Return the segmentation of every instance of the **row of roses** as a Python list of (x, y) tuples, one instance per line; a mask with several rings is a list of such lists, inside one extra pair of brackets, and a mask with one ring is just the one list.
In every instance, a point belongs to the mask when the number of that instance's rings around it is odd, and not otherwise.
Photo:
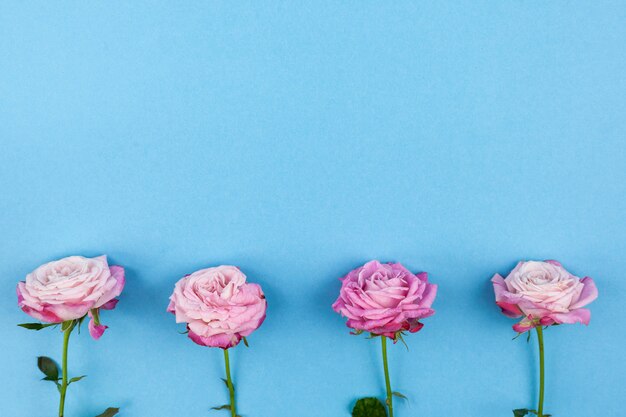
[[(84, 376), (69, 378), (67, 372), (69, 337), (75, 329), (79, 329), (85, 318), (89, 318), (88, 330), (94, 339), (99, 339), (108, 327), (100, 321), (101, 311), (114, 309), (126, 282), (122, 266), (109, 266), (105, 256), (90, 258), (74, 256), (42, 265), (27, 276), (17, 287), (18, 304), (23, 311), (42, 322), (20, 324), (26, 328), (35, 330), (58, 325), (63, 333), (63, 350), (61, 370), (51, 358), (38, 357), (38, 366), (45, 376), (44, 380), (55, 382), (60, 394), (58, 417), (63, 417), (67, 387)], [(434, 314), (432, 306), (437, 293), (437, 286), (428, 282), (428, 274), (424, 272), (414, 274), (398, 263), (371, 261), (343, 276), (340, 295), (331, 308), (347, 318), (347, 326), (354, 330), (353, 334), (369, 333), (370, 338), (380, 338), (381, 342), (386, 391), (385, 404), (375, 398), (358, 399), (352, 415), (362, 417), (385, 416), (393, 417), (393, 396), (405, 397), (391, 389), (387, 356), (387, 340), (404, 342), (405, 332), (416, 333), (424, 327), (421, 320)], [(232, 417), (238, 417), (234, 387), (230, 373), (229, 349), (243, 341), (247, 346), (247, 337), (261, 325), (266, 315), (267, 303), (260, 285), (246, 282), (246, 276), (235, 266), (218, 266), (197, 271), (180, 279), (176, 284), (167, 311), (175, 314), (176, 322), (186, 324), (188, 337), (198, 345), (223, 348), (226, 376), (224, 380), (229, 392), (230, 403), (214, 408), (228, 410)], [(522, 319), (512, 327), (520, 334), (536, 328), (540, 355), (540, 378), (539, 401), (536, 409), (515, 409), (515, 417), (534, 414), (540, 417), (549, 417), (543, 411), (544, 385), (543, 329), (553, 325), (569, 323), (589, 324), (590, 312), (583, 307), (598, 297), (594, 281), (588, 277), (581, 279), (570, 273), (556, 261), (520, 261), (505, 279), (497, 273), (492, 279), (497, 304), (506, 316)], [(98, 417), (108, 417), (117, 414), (120, 409), (111, 407)]]

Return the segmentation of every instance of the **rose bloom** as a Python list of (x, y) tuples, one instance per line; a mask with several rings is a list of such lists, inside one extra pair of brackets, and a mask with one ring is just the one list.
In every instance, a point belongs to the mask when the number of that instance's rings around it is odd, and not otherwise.
[(94, 339), (99, 339), (108, 327), (95, 322), (91, 311), (100, 309), (109, 310), (114, 308), (118, 301), (115, 297), (120, 295), (125, 283), (124, 269), (120, 266), (109, 266), (106, 256), (91, 258), (79, 256), (72, 256), (42, 265), (26, 276), (26, 280), (17, 284), (18, 305), (25, 312), (31, 316), (43, 322), (50, 323), (60, 323), (66, 321), (79, 319), (88, 314), (91, 318), (89, 325), (89, 331)]
[(246, 277), (236, 266), (220, 266), (197, 271), (184, 277), (176, 283), (167, 311), (175, 314), (177, 323), (187, 323), (188, 335), (194, 342), (200, 345), (225, 349), (236, 346), (242, 338), (248, 336), (261, 325), (266, 316), (267, 302), (260, 286), (256, 284), (246, 282)]
[(590, 277), (580, 278), (569, 273), (559, 262), (552, 260), (541, 262), (537, 261), (519, 262), (505, 279), (497, 273), (492, 279), (497, 304), (505, 315), (515, 318), (524, 317), (521, 321), (513, 326), (514, 330), (521, 333), (529, 330), (539, 325), (545, 326), (568, 323), (581, 323), (588, 325), (591, 314), (588, 309), (582, 308), (597, 298), (598, 292), (594, 282)]
[(392, 263), (382, 264), (377, 261), (371, 261), (350, 272), (343, 278), (339, 297), (332, 306), (335, 311), (348, 318), (347, 326), (356, 330), (369, 332), (378, 335), (383, 335), (396, 340), (398, 332), (406, 331), (417, 332), (424, 326), (418, 320), (433, 315), (434, 311), (431, 307), (437, 293), (437, 286), (429, 283), (427, 273), (423, 272), (416, 275), (412, 273), (399, 263)]

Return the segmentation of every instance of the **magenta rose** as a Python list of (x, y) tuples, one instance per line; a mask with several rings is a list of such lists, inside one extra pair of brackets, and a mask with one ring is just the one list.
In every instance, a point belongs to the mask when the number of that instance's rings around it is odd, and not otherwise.
[(66, 321), (82, 319), (87, 313), (91, 318), (89, 325), (89, 331), (94, 339), (100, 338), (108, 326), (100, 325), (99, 318), (99, 309), (109, 310), (114, 308), (118, 301), (115, 297), (120, 295), (125, 284), (124, 269), (120, 266), (109, 266), (106, 256), (87, 258), (79, 256), (72, 256), (42, 265), (26, 276), (26, 280), (17, 284), (18, 305), (25, 312), (31, 316), (43, 322), (50, 323), (61, 323)]
[(167, 311), (175, 314), (177, 323), (187, 323), (188, 335), (195, 343), (205, 346), (227, 349), (238, 344), (242, 338), (248, 336), (262, 324), (266, 315), (267, 302), (260, 286), (256, 284), (246, 282), (246, 277), (236, 266), (218, 266), (197, 271), (184, 277), (176, 283)]
[(332, 306), (335, 311), (348, 318), (347, 326), (358, 331), (364, 331), (379, 335), (387, 336), (396, 340), (398, 332), (406, 331), (417, 332), (424, 326), (419, 320), (433, 315), (434, 311), (431, 307), (436, 295), (437, 289), (436, 285), (428, 283), (428, 276), (425, 272), (414, 274), (409, 271), (399, 263), (392, 263), (382, 264), (377, 261), (371, 261), (350, 272), (343, 278), (339, 297)]
[(541, 262), (537, 261), (519, 262), (506, 278), (496, 273), (492, 279), (497, 304), (505, 315), (515, 318), (524, 317), (521, 321), (512, 327), (519, 333), (525, 332), (539, 325), (546, 326), (556, 324), (589, 323), (591, 314), (588, 309), (582, 308), (597, 298), (598, 292), (594, 282), (590, 277), (580, 278), (568, 272), (559, 262), (552, 260)]

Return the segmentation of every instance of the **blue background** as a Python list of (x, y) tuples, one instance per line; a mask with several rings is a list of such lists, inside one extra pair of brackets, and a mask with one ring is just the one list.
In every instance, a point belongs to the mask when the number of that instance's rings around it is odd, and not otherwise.
[(117, 309), (102, 315), (110, 331), (97, 343), (84, 333), (71, 341), (70, 373), (89, 377), (70, 388), (67, 417), (92, 417), (111, 405), (121, 406), (125, 417), (228, 415), (207, 409), (227, 402), (221, 350), (198, 347), (185, 337), (165, 309), (176, 279), (197, 269), (224, 263), (236, 264), (265, 289), (269, 302), (268, 321), (250, 338), (251, 348), (237, 347), (232, 354), (240, 411), (245, 416), (346, 417), (356, 396), (384, 394), (379, 342), (349, 335), (343, 319), (331, 310), (343, 274), (368, 260), (399, 261), (415, 271), (427, 270), (439, 289), (435, 314), (420, 333), (408, 337), (409, 351), (397, 344), (390, 350), (393, 387), (411, 399), (397, 402), (397, 416), (512, 416), (510, 409), (536, 405), (537, 365), (535, 341), (513, 340), (512, 322), (496, 309), (489, 280), (494, 272), (507, 273), (519, 259), (558, 259), (575, 274), (593, 276), (600, 290), (589, 326), (561, 326), (547, 331), (547, 411), (558, 417), (615, 416), (622, 413), (625, 385), (623, 306), (626, 287), (626, 3), (622, 1), (298, 2), (3, 2), (0, 6), (0, 278), (2, 371), (0, 375), (0, 409), (13, 417), (54, 416), (58, 396), (54, 385), (40, 381), (34, 357), (45, 354), (60, 359), (61, 335), (55, 331), (30, 332), (15, 326), (30, 319), (16, 307), (15, 284), (41, 263), (72, 254), (106, 255), (127, 268), (127, 285)]

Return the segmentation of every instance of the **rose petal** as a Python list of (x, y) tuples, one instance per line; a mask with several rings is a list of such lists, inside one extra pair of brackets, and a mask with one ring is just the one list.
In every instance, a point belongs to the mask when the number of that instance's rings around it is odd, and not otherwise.
[(523, 333), (527, 331), (531, 330), (537, 326), (537, 323), (527, 318), (524, 318), (523, 320), (516, 324), (512, 326), (515, 331), (519, 333)]
[(567, 313), (554, 313), (549, 316), (557, 323), (562, 324), (569, 324), (580, 323), (588, 325), (590, 321), (591, 313), (589, 309), (579, 308), (581, 309), (574, 310)]
[(491, 281), (492, 281), (496, 299), (496, 303), (501, 309), (503, 314), (509, 317), (516, 318), (524, 315), (517, 305), (513, 302), (515, 299), (508, 291), (505, 281), (501, 275), (495, 274)]
[(113, 299), (109, 301), (101, 306), (100, 307), (101, 310), (113, 310), (116, 306), (119, 301), (118, 299)]
[(229, 335), (223, 333), (212, 336), (206, 337), (200, 336), (189, 329), (188, 337), (197, 344), (202, 346), (213, 347), (218, 347), (223, 349), (227, 349), (235, 346), (241, 341), (241, 337), (235, 334)]
[(581, 280), (584, 286), (582, 291), (577, 301), (570, 306), (570, 309), (574, 310), (585, 306), (595, 300), (598, 296), (598, 291), (594, 281), (591, 277), (586, 277)]
[(109, 291), (108, 291), (101, 296), (98, 301), (94, 304), (94, 308), (98, 308), (112, 299), (120, 295), (125, 285), (125, 272), (123, 267), (119, 266), (110, 266), (109, 269), (111, 277), (114, 281), (114, 284)]
[(103, 324), (97, 325), (96, 325), (94, 320), (95, 319), (91, 318), (88, 325), (90, 335), (91, 335), (93, 339), (98, 340), (104, 333), (108, 326), (102, 325)]

